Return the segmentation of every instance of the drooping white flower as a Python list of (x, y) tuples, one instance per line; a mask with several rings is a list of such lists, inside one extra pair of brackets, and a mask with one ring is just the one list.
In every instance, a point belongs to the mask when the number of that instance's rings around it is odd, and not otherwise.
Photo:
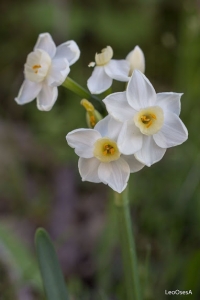
[(73, 148), (75, 148), (75, 153), (80, 156), (78, 164), (80, 174), (83, 181), (88, 181), (97, 183), (102, 182), (110, 186), (114, 190), (120, 193), (125, 189), (131, 172), (136, 172), (143, 168), (144, 165), (135, 159), (134, 155), (123, 155), (119, 149), (118, 139), (118, 135), (122, 126), (122, 123), (117, 121), (109, 115), (102, 120), (92, 129), (77, 129), (67, 134), (66, 138), (69, 145)]
[(141, 162), (148, 166), (150, 166), (162, 158), (167, 148), (182, 144), (188, 137), (188, 132), (185, 126), (179, 117), (180, 111), (180, 99), (183, 94), (175, 93), (156, 93), (153, 87), (147, 78), (140, 71), (135, 70), (128, 84), (127, 89), (125, 92), (111, 94), (103, 100), (109, 113), (116, 119), (124, 123), (118, 138), (120, 152), (129, 155), (134, 153), (136, 158)]
[(24, 67), (24, 71), (25, 79), (21, 87), (18, 95), (15, 99), (18, 104), (22, 105), (30, 102), (37, 97), (37, 106), (39, 110), (48, 111), (52, 108), (56, 100), (58, 95), (58, 91), (57, 87), (63, 83), (70, 71), (70, 65), (74, 64), (78, 59), (80, 55), (80, 51), (77, 45), (74, 41), (69, 41), (64, 43), (60, 45), (56, 48), (56, 46), (50, 34), (48, 33), (44, 33), (39, 35), (39, 36), (33, 51), (28, 56)]
[(91, 76), (88, 80), (87, 83), (88, 88), (92, 94), (99, 94), (107, 90), (112, 84), (113, 79), (120, 81), (124, 81), (125, 82), (129, 80), (128, 73), (129, 75), (129, 68), (130, 70), (129, 62), (125, 60), (116, 60), (112, 59), (113, 55), (113, 51), (111, 47), (109, 46), (108, 46), (102, 50), (100, 54), (96, 53), (95, 58), (95, 63), (93, 62), (90, 63), (89, 66), (95, 66)]
[(130, 67), (129, 76), (131, 76), (134, 70), (137, 69), (143, 73), (145, 72), (145, 59), (144, 54), (140, 47), (139, 46), (135, 46), (135, 48), (127, 55), (126, 60), (130, 63)]

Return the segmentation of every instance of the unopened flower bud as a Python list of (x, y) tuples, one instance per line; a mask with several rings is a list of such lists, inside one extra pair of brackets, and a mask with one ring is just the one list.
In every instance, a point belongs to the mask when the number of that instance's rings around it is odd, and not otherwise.
[(145, 59), (143, 51), (141, 50), (139, 46), (137, 46), (127, 55), (126, 59), (130, 64), (130, 68), (129, 75), (130, 77), (135, 69), (136, 69), (142, 72), (143, 74), (145, 71)]
[(86, 121), (89, 128), (94, 128), (97, 123), (103, 118), (100, 113), (96, 110), (92, 104), (92, 103), (85, 99), (82, 99), (80, 103), (86, 110)]

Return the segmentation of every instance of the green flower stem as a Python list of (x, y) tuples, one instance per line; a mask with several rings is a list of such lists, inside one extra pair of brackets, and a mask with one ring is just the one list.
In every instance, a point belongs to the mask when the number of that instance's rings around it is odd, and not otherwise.
[(106, 91), (101, 94), (102, 99), (103, 99), (112, 93), (112, 89), (110, 86), (110, 88), (106, 90)]
[(120, 236), (120, 242), (122, 254), (123, 263), (124, 267), (124, 272), (125, 284), (126, 288), (127, 300), (141, 300), (141, 296), (139, 279), (137, 262), (137, 258), (134, 239), (132, 228), (131, 218), (130, 211), (128, 196), (128, 188), (126, 188), (125, 191), (120, 194), (115, 192), (115, 206), (117, 210), (117, 217), (119, 226)]
[(84, 88), (69, 77), (67, 77), (65, 81), (64, 81), (62, 85), (66, 88), (73, 92), (82, 98), (84, 98), (88, 100), (93, 103), (100, 112), (103, 113), (105, 112), (105, 106), (101, 99), (96, 96), (95, 96), (91, 94), (85, 89)]

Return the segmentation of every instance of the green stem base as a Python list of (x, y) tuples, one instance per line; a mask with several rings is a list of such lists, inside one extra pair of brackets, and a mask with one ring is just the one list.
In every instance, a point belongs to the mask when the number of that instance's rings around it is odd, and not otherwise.
[(134, 236), (133, 236), (131, 219), (129, 203), (128, 198), (128, 190), (126, 187), (126, 190), (120, 194), (115, 193), (115, 205), (117, 212), (117, 217), (119, 225), (120, 237), (120, 243), (124, 268), (125, 285), (126, 287), (127, 300), (141, 300), (141, 296), (139, 278), (137, 262), (137, 258), (135, 246)]

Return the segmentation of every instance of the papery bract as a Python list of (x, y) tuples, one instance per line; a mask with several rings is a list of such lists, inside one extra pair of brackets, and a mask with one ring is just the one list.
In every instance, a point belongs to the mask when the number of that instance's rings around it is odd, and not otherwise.
[(91, 76), (88, 80), (87, 83), (88, 88), (92, 94), (99, 94), (107, 90), (112, 84), (113, 79), (120, 81), (124, 81), (125, 82), (129, 80), (128, 73), (129, 75), (129, 68), (130, 70), (129, 62), (125, 60), (114, 60), (112, 59), (113, 53), (113, 49), (109, 46), (107, 46), (107, 47), (103, 49), (101, 53), (95, 55), (95, 63), (91, 62), (88, 66), (95, 66)]
[(167, 148), (182, 144), (188, 137), (188, 132), (185, 126), (179, 117), (180, 111), (180, 99), (183, 94), (173, 93), (156, 93), (153, 87), (147, 78), (140, 71), (135, 70), (128, 84), (126, 91), (109, 95), (103, 100), (109, 113), (117, 120), (124, 122), (118, 139), (120, 151), (127, 155), (134, 154), (138, 160), (148, 166), (150, 166), (162, 158)]
[(92, 129), (77, 129), (67, 134), (66, 138), (69, 145), (75, 149), (75, 153), (80, 156), (78, 165), (79, 167), (79, 171), (83, 181), (88, 181), (97, 183), (102, 182), (110, 186), (114, 190), (120, 193), (125, 189), (131, 172), (136, 172), (143, 168), (144, 165), (137, 160), (134, 155), (124, 155), (119, 149), (118, 136), (123, 124), (110, 116), (107, 116), (102, 120)]
[(21, 87), (18, 95), (15, 99), (18, 104), (22, 105), (30, 102), (37, 97), (37, 106), (39, 110), (48, 111), (52, 108), (56, 100), (58, 95), (58, 91), (57, 87), (63, 83), (70, 71), (70, 66), (77, 61), (80, 55), (80, 51), (77, 45), (74, 41), (69, 41), (60, 45), (56, 48), (54, 41), (49, 33), (44, 33), (39, 35), (39, 36), (33, 51), (28, 56), (24, 67), (24, 71), (25, 79)]
[(86, 99), (82, 99), (80, 103), (85, 109), (86, 111), (86, 121), (89, 128), (94, 128), (97, 123), (103, 118), (101, 114), (94, 108), (93, 104)]

